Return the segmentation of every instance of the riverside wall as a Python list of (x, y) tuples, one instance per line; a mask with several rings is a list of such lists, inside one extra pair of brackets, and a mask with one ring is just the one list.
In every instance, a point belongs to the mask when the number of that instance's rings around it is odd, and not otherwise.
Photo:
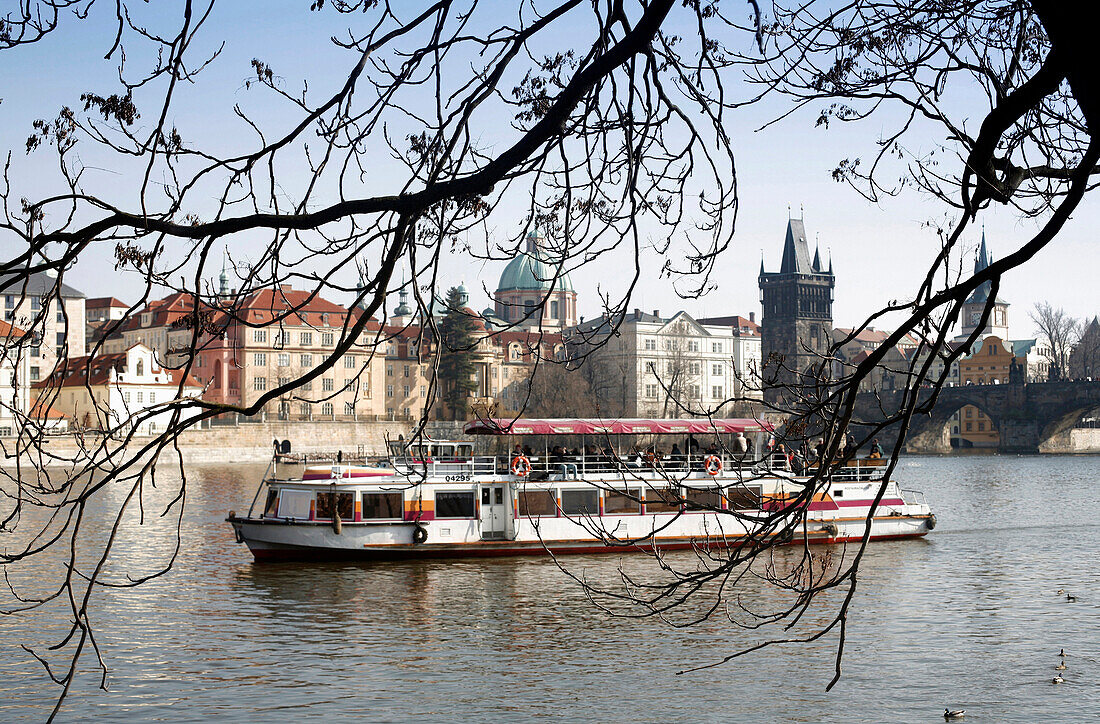
[[(184, 463), (268, 462), (272, 456), (273, 440), (290, 440), (293, 453), (335, 453), (342, 450), (346, 456), (361, 454), (378, 455), (385, 454), (387, 437), (392, 439), (400, 435), (408, 437), (414, 424), (407, 421), (315, 421), (305, 422), (267, 421), (232, 425), (216, 425), (209, 428), (189, 429), (179, 435), (178, 444)], [(48, 436), (46, 448), (47, 458), (59, 463), (81, 457), (81, 448), (73, 435)], [(137, 450), (153, 438), (135, 436), (130, 443), (131, 449)], [(94, 447), (101, 441), (97, 437), (87, 440)], [(7, 459), (3, 465), (13, 465), (15, 460)]]

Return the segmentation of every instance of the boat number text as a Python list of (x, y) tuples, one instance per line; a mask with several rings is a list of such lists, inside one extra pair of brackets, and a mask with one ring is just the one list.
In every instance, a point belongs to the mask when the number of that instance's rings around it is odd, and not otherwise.
[(445, 476), (446, 482), (472, 482), (472, 476), (468, 474), (457, 474), (455, 475), (449, 475)]

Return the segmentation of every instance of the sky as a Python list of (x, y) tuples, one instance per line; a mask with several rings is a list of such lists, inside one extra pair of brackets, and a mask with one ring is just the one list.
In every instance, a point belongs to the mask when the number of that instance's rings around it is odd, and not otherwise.
[[(913, 191), (874, 205), (829, 175), (839, 159), (874, 154), (876, 139), (888, 130), (889, 115), (854, 126), (814, 128), (815, 110), (805, 110), (764, 130), (756, 129), (786, 106), (775, 104), (728, 114), (726, 128), (735, 148), (740, 202), (734, 244), (718, 262), (714, 279), (718, 288), (701, 299), (679, 299), (670, 280), (658, 278), (656, 260), (643, 252), (644, 280), (629, 305), (668, 316), (682, 309), (697, 317), (759, 313), (758, 274), (762, 257), (766, 270), (777, 271), (788, 217), (803, 217), (811, 245), (819, 239), (823, 255), (831, 255), (836, 276), (834, 325), (852, 326), (877, 307), (913, 292), (940, 244), (925, 222), (943, 218), (945, 208)], [(295, 88), (295, 78), (306, 77), (319, 98), (344, 80), (349, 56), (333, 48), (328, 38), (347, 26), (347, 19), (302, 11), (308, 3), (282, 0), (262, 5), (234, 2), (217, 5), (203, 40), (211, 50), (227, 41), (199, 83), (187, 87), (170, 120), (186, 135), (225, 151), (249, 142), (250, 137), (232, 115), (233, 104), (241, 104), (277, 127), (293, 118), (285, 106), (244, 89), (253, 57), (263, 57), (288, 78), (288, 90)], [(33, 198), (49, 189), (49, 155), (25, 155), (24, 146), (33, 118), (52, 117), (63, 103), (75, 106), (82, 91), (115, 92), (116, 63), (102, 60), (111, 40), (111, 8), (95, 6), (88, 22), (66, 22), (60, 32), (38, 44), (6, 52), (0, 74), (0, 146), (11, 153), (12, 196)], [(1050, 248), (1003, 280), (1000, 296), (1010, 303), (1009, 328), (1015, 338), (1033, 337), (1036, 329), (1026, 314), (1036, 302), (1049, 302), (1080, 318), (1100, 313), (1093, 246), (1100, 216), (1096, 198), (1087, 198)], [(83, 257), (66, 280), (89, 296), (113, 296), (128, 302), (142, 295), (140, 275), (115, 272), (112, 246), (102, 245)], [(479, 309), (491, 303), (481, 287), (494, 289), (506, 260), (483, 262), (458, 253), (442, 267), (443, 287), (463, 282), (472, 290), (472, 306)], [(991, 254), (1000, 258), (1027, 241), (1037, 225), (1005, 209), (993, 209), (981, 216)], [(582, 267), (572, 275), (582, 316), (600, 312), (596, 289), (614, 286), (624, 272), (616, 263)], [(84, 182), (94, 191), (125, 193), (135, 175), (132, 167), (101, 168), (89, 157)], [(6, 256), (19, 252), (18, 242), (0, 232), (0, 251)], [(964, 236), (965, 246), (976, 250), (982, 231), (976, 224)], [(549, 39), (565, 48), (574, 40), (565, 28)], [(131, 46), (128, 61), (135, 68), (141, 61), (140, 48)], [(177, 12), (179, 3), (167, 2), (151, 12)], [(371, 182), (386, 186), (386, 169), (382, 166)], [(518, 229), (524, 210), (517, 208), (514, 223)], [(233, 253), (247, 257), (247, 242)], [(514, 2), (500, 4), (514, 15)], [(497, 131), (489, 125), (483, 131), (489, 138)]]

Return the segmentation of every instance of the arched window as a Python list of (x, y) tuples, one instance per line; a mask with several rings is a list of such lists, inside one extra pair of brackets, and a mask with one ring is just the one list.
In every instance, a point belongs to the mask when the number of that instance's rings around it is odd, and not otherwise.
[(559, 301), (551, 301), (551, 305), (550, 316), (553, 319), (559, 319)]
[(136, 366), (136, 375), (139, 377), (143, 376), (144, 370), (144, 365), (143, 360), (138, 360)]

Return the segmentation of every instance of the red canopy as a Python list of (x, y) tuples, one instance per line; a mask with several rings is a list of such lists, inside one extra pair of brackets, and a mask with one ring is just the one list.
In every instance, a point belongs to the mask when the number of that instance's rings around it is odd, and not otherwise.
[(687, 419), (679, 420), (657, 419), (569, 419), (490, 418), (475, 420), (467, 424), (464, 430), (465, 434), (498, 435), (583, 435), (622, 434), (701, 434), (773, 431), (774, 426), (765, 421), (753, 419)]

